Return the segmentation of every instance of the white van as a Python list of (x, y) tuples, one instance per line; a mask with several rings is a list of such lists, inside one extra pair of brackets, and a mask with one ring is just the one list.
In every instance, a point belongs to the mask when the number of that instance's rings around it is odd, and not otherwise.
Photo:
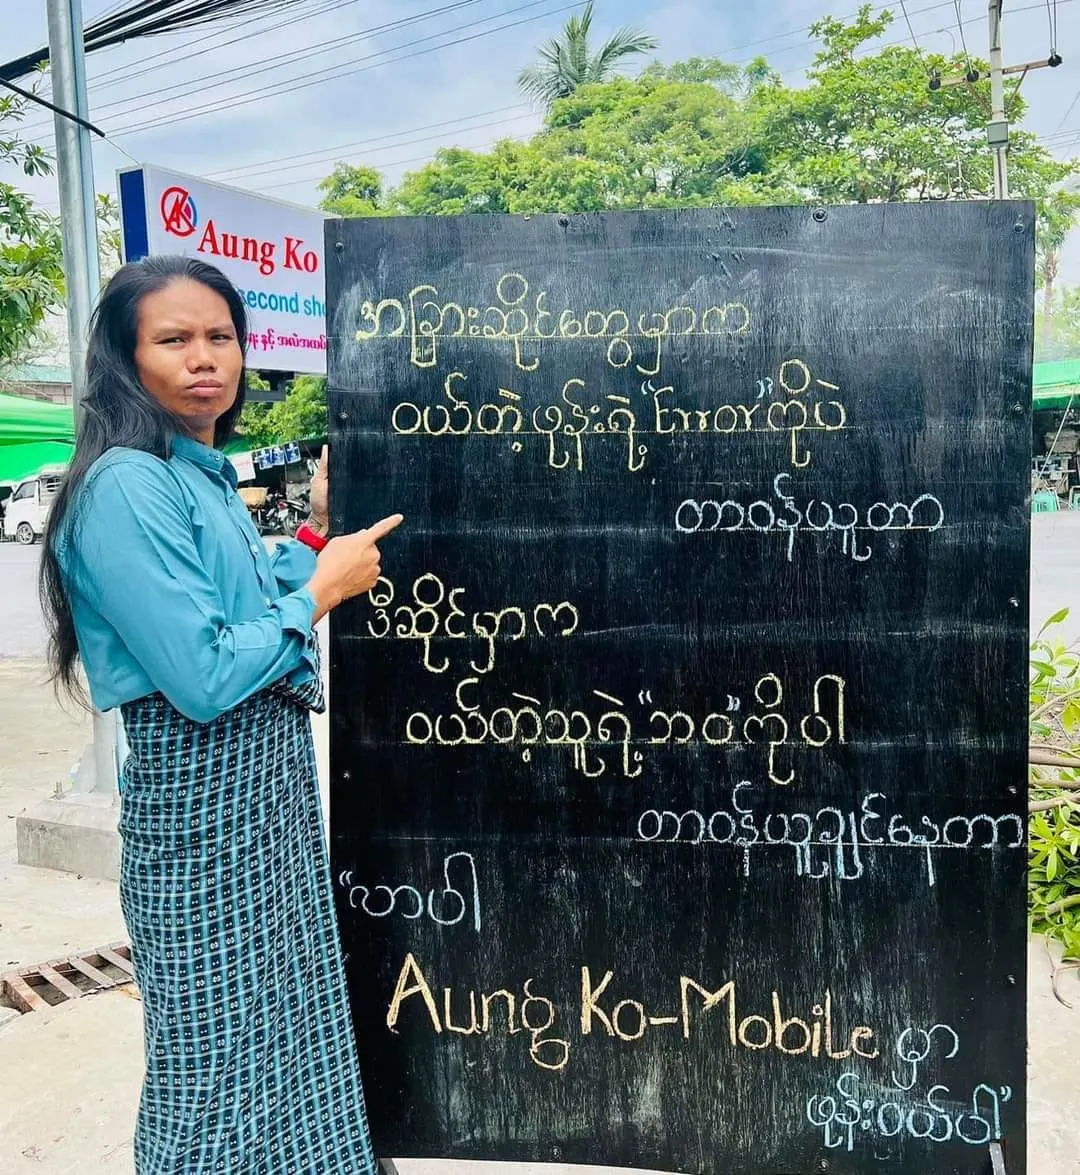
[(12, 540), (24, 545), (31, 545), (41, 537), (44, 531), (49, 509), (61, 482), (64, 472), (63, 467), (41, 471), (37, 476), (25, 480), (17, 485), (3, 507), (3, 539)]

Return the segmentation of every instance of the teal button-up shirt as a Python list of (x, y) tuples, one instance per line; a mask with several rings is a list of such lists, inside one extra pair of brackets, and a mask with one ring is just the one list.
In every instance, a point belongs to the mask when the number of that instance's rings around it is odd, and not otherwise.
[(183, 714), (196, 722), (209, 722), (285, 676), (298, 684), (310, 679), (317, 664), (312, 627), (316, 601), (305, 586), (315, 570), (316, 554), (297, 541), (285, 542), (269, 555), (237, 493), (235, 471), (224, 455), (188, 438), (175, 437), (168, 462), (139, 450), (113, 448), (94, 463), (73, 504), (57, 553), (67, 588), (80, 651), (94, 704), (103, 711), (159, 691)]

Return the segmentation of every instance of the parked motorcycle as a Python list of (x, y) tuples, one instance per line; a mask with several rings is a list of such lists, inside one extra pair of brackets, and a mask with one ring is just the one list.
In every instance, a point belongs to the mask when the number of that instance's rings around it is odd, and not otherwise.
[(256, 517), (256, 524), (262, 534), (283, 534), (292, 538), (301, 524), (307, 516), (307, 510), (303, 503), (282, 494), (270, 492), (265, 503)]
[(279, 535), (294, 536), (298, 528), (309, 515), (306, 490), (293, 496), (283, 494), (261, 487), (242, 488), (240, 494), (260, 535), (264, 536)]

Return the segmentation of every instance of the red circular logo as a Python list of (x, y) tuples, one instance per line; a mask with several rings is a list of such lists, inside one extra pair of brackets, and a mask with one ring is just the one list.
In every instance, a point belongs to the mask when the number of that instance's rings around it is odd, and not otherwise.
[(171, 186), (163, 192), (160, 203), (160, 209), (165, 229), (168, 233), (183, 238), (194, 234), (198, 221), (197, 208), (189, 192), (180, 186)]

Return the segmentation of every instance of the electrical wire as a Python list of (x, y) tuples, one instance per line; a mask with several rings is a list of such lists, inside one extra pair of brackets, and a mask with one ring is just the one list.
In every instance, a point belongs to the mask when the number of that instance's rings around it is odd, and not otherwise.
[[(525, 25), (579, 8), (584, 0), (576, 0), (546, 12), (501, 24), (485, 30), (393, 57), (386, 56), (408, 46), (401, 45), (356, 60), (371, 63), (347, 69), (332, 67), (300, 80), (290, 79), (293, 84), (257, 88), (212, 105), (201, 104), (150, 122), (110, 128), (113, 135), (139, 133), (243, 106), (260, 100), (268, 93), (280, 94), (293, 93), (329, 81), (336, 80), (474, 41), (495, 33)], [(489, 16), (409, 43), (415, 45), (438, 39), (450, 32), (460, 31), (494, 19)], [(532, 0), (509, 11), (520, 12), (551, 2), (551, 0)]]
[(1078, 90), (1056, 128), (1054, 132), (1060, 131), (1080, 101), (1080, 90)]
[[(90, 51), (119, 44), (134, 37), (149, 36), (178, 31), (217, 21), (226, 16), (239, 17), (265, 10), (272, 11), (290, 6), (295, 0), (140, 0), (140, 2), (95, 22), (85, 30), (84, 47)], [(0, 78), (11, 81), (49, 62), (49, 49), (43, 48), (0, 66)]]
[(921, 52), (921, 48), (916, 37), (909, 13), (907, 9), (906, 0), (900, 0), (901, 7), (913, 45), (917, 51)]
[[(300, 186), (316, 184), (323, 176), (319, 175), (265, 185), (260, 183), (257, 188), (257, 192), (276, 191)], [(421, 155), (413, 156), (409, 158), (383, 161), (379, 166), (385, 169), (417, 163), (428, 163), (432, 157), (430, 152)], [(477, 144), (475, 149), (455, 143), (455, 148), (465, 150), (477, 150), (482, 149), (483, 144)]]
[[(254, 38), (272, 33), (302, 21), (307, 21), (358, 2), (358, 0), (330, 0), (320, 6), (276, 23), (260, 25), (259, 29), (252, 31), (249, 25), (241, 24), (245, 31), (239, 36), (226, 40), (220, 40), (220, 30), (194, 38), (147, 57), (139, 58), (145, 67), (131, 72), (127, 66), (119, 66), (99, 74), (92, 75), (88, 80), (93, 90), (102, 82), (121, 73), (125, 84), (148, 74), (161, 72), (160, 66), (145, 64), (163, 57), (169, 57), (175, 60), (201, 44), (213, 40), (213, 50), (223, 49), (236, 44), (249, 43)], [(131, 95), (110, 104), (107, 108), (159, 93), (155, 90), (145, 94)], [(395, 28), (400, 22), (392, 21), (365, 31), (367, 35), (378, 35), (378, 28)], [(154, 102), (139, 108), (145, 112), (157, 105), (167, 105), (167, 102)], [(25, 130), (32, 132), (40, 128), (30, 123)], [(219, 83), (222, 75), (217, 74), (210, 88)], [(228, 26), (230, 30), (236, 28), (236, 24)], [(46, 124), (40, 124), (42, 129), (47, 128)], [(275, 64), (281, 64), (280, 58)]]
[[(283, 170), (274, 165), (310, 160), (313, 156), (326, 155), (333, 156), (343, 151), (365, 147), (371, 147), (378, 151), (384, 150), (389, 146), (403, 146), (408, 140), (402, 137), (421, 131), (435, 128), (440, 124), (427, 124), (407, 129), (392, 136), (388, 135), (351, 144), (344, 144), (334, 148), (327, 148), (295, 155), (286, 155), (265, 159), (258, 164), (251, 164), (215, 174), (223, 175), (244, 172), (243, 176), (236, 174), (236, 181), (246, 180), (250, 181), (261, 175)], [(916, 11), (928, 11), (935, 8), (952, 7), (952, 0), (945, 1)], [(408, 160), (398, 160), (388, 161), (381, 166), (391, 166), (415, 161), (426, 157), (415, 157)], [(457, 123), (481, 117), (489, 113), (500, 113), (497, 111), (481, 112), (476, 115), (450, 121)], [(275, 184), (274, 188), (296, 186), (310, 181), (302, 180), (287, 184)], [(904, 44), (903, 39), (887, 43), (883, 47), (894, 47)], [(1022, 12), (1040, 5), (1033, 4), (1016, 11)], [(735, 50), (729, 49), (722, 53), (726, 56)], [(800, 48), (801, 44), (787, 47), (791, 49)], [(754, 44), (747, 44), (743, 48), (752, 48)], [(382, 142), (382, 147), (374, 147), (374, 144)], [(505, 120), (507, 125), (517, 119)], [(463, 132), (473, 128), (462, 127)], [(753, 60), (747, 57), (744, 61)], [(1067, 3), (1073, 0), (1063, 0)]]
[[(169, 102), (161, 96), (182, 90), (184, 98), (244, 79), (256, 77), (276, 70), (280, 67), (305, 61), (324, 52), (342, 48), (355, 42), (383, 35), (435, 17), (486, 2), (486, 0), (454, 0), (454, 2), (358, 31), (315, 46), (307, 46), (278, 58), (270, 64), (254, 68), (242, 66), (214, 75), (213, 81), (208, 86), (194, 87), (187, 81), (163, 87), (159, 86), (150, 91), (126, 96), (103, 106), (95, 107), (95, 118), (133, 103), (131, 108), (118, 111), (123, 114), (131, 114), (146, 97), (157, 97), (164, 105)], [(548, 0), (537, 0), (542, 4)]]
[(965, 59), (969, 69), (971, 69), (971, 56), (966, 41), (966, 35), (964, 31), (964, 25), (961, 0), (954, 0), (954, 5), (957, 21), (957, 25), (960, 35), (962, 48)]
[[(396, 147), (405, 144), (399, 141), (402, 137), (422, 131), (439, 129), (495, 114), (502, 114), (517, 110), (532, 111), (529, 103), (520, 103), (438, 122), (411, 127), (403, 131), (287, 156), (278, 156), (231, 168), (207, 173), (208, 178), (236, 177), (240, 173), (268, 174), (279, 169), (273, 165), (284, 164), (288, 165), (316, 157), (336, 157), (345, 152), (352, 152), (363, 148), (381, 150), (388, 146)], [(518, 120), (514, 118), (501, 120), (483, 125), (503, 125)]]
[[(117, 66), (103, 72), (89, 74), (88, 83), (97, 83), (122, 74), (124, 83), (160, 70), (148, 64), (166, 57), (175, 58), (191, 49), (209, 42), (214, 42), (213, 49), (218, 50), (256, 38), (354, 4), (359, 0), (328, 0), (319, 6), (293, 15), (276, 23), (262, 24), (256, 29), (252, 29), (249, 22), (239, 20), (223, 25), (225, 31), (231, 31), (239, 27), (244, 29), (242, 35), (226, 40), (220, 40), (221, 29), (214, 30), (147, 56), (140, 56), (139, 64), (144, 67), (132, 72), (128, 66)], [(289, 11), (299, 8), (315, 0), (296, 0)]]
[[(386, 144), (379, 148), (370, 149), (364, 154), (363, 163), (377, 169), (393, 166), (401, 162), (412, 162), (397, 160), (382, 160), (377, 157), (382, 153), (421, 143), (441, 140), (444, 136), (436, 134)], [(456, 133), (470, 134), (477, 131), (519, 123), (523, 121), (536, 119), (535, 112), (531, 111), (512, 118), (497, 120), (459, 128)], [(289, 163), (226, 181), (231, 184), (258, 181), (262, 188), (262, 177), (296, 170), (296, 164)], [(333, 161), (340, 160), (340, 156), (332, 156), (323, 160), (313, 160), (300, 166), (318, 166), (321, 162), (322, 168), (318, 173), (292, 182), (314, 182), (326, 177), (326, 165)], [(431, 158), (430, 152), (422, 158)]]
[[(768, 37), (730, 47), (722, 51), (723, 56), (749, 49), (755, 48), (807, 32), (811, 26), (807, 25)], [(250, 37), (255, 37), (307, 17), (294, 17), (277, 25), (265, 25), (253, 30), (248, 30)], [(912, 14), (917, 15), (953, 6), (953, 0), (937, 0), (939, 1), (914, 10)], [(307, 15), (313, 16), (325, 11), (340, 7), (356, 0), (335, 0)], [(795, 44), (781, 47), (776, 53), (784, 53), (801, 48), (805, 44), (810, 43), (807, 37)], [(137, 108), (140, 114), (145, 115), (159, 105), (166, 106), (168, 102), (152, 102)], [(151, 68), (125, 75), (125, 81), (149, 72), (159, 72), (155, 69)], [(166, 51), (166, 55), (174, 55), (185, 50), (191, 42)], [(218, 43), (214, 48), (222, 48), (237, 41), (249, 39), (247, 35), (232, 41)], [(131, 102), (137, 97), (148, 97), (159, 92), (156, 90), (148, 94), (128, 97), (122, 101)], [(206, 92), (219, 83), (215, 80), (202, 87), (199, 92)], [(99, 77), (104, 77), (110, 74), (124, 72), (124, 67), (119, 67)], [(26, 130), (35, 131), (39, 129), (38, 125), (29, 124)], [(885, 11), (890, 5), (882, 4), (874, 11)], [(856, 12), (843, 19), (854, 18), (860, 14)], [(275, 87), (267, 87), (263, 92), (270, 93)], [(47, 130), (47, 124), (40, 124), (40, 130)], [(94, 109), (95, 114), (100, 113), (96, 105)], [(96, 81), (100, 78), (96, 76), (90, 80)], [(287, 78), (286, 83), (296, 79)], [(213, 39), (214, 33), (207, 39)]]

